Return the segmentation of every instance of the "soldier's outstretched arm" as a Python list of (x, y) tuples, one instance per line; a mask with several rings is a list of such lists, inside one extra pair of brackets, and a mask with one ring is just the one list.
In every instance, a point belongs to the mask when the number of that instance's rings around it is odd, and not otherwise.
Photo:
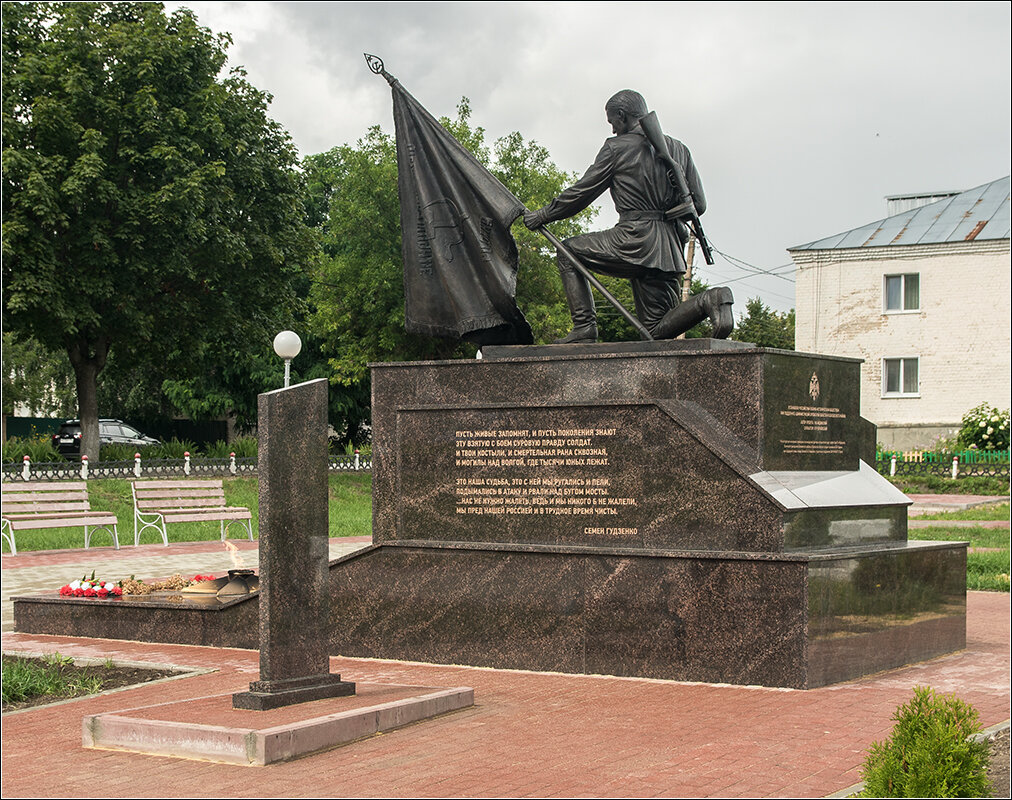
[(612, 185), (615, 158), (607, 141), (599, 153), (595, 161), (577, 183), (568, 188), (543, 208), (524, 214), (524, 224), (532, 230), (550, 222), (568, 218), (584, 210)]

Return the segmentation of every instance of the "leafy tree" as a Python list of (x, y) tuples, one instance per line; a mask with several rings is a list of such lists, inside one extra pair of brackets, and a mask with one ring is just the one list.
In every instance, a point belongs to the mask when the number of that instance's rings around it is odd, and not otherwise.
[(49, 349), (66, 351), (73, 368), (83, 436), (82, 453), (98, 458), (98, 380), (112, 352), (121, 371), (152, 369), (182, 381), (213, 366), (240, 369), (250, 341), (268, 341), (296, 308), (293, 281), (313, 255), (314, 239), (305, 224), (296, 154), (288, 135), (266, 115), (269, 96), (250, 85), (240, 70), (219, 79), (230, 38), (198, 26), (192, 12), (182, 8), (167, 17), (160, 3), (6, 3), (3, 15), (3, 257), (5, 325)]
[(73, 391), (73, 375), (64, 353), (52, 353), (30, 337), (21, 337), (6, 330), (3, 334), (3, 351), (2, 355), (3, 371), (3, 416), (12, 416), (17, 405), (27, 406), (35, 416), (64, 416), (73, 413), (74, 398)]
[[(309, 196), (306, 204), (311, 221), (321, 230), (323, 254), (311, 295), (314, 311), (311, 325), (332, 370), (331, 383), (348, 391), (339, 398), (349, 412), (368, 400), (368, 362), (377, 361), (436, 359), (474, 357), (474, 345), (409, 334), (404, 329), (404, 294), (395, 139), (375, 126), (355, 146), (343, 145), (303, 160)], [(491, 148), (486, 144), (484, 129), (470, 125), (471, 107), (465, 97), (458, 106), (456, 120), (440, 119), (441, 123), (519, 198), (533, 208), (548, 202), (576, 178), (556, 168), (545, 148), (515, 132), (496, 141)], [(518, 302), (531, 324), (537, 340), (551, 340), (569, 329), (569, 317), (557, 271), (554, 250), (541, 235), (527, 230), (519, 220), (512, 229), (519, 249)], [(553, 231), (562, 238), (582, 232), (594, 211), (588, 210), (573, 219), (553, 224)]]
[(786, 313), (775, 312), (757, 297), (749, 300), (746, 305), (746, 314), (736, 325), (731, 338), (740, 341), (753, 343), (758, 346), (794, 350), (795, 320), (794, 308)]

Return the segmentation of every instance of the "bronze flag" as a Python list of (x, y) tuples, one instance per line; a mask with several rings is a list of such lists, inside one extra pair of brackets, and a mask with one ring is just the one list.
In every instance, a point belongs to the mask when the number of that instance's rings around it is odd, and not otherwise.
[(384, 70), (383, 74), (392, 87), (398, 166), (407, 331), (440, 337), (464, 339), (479, 344), (532, 344), (532, 329), (515, 302), (518, 252), (509, 227), (524, 211), (524, 205)]

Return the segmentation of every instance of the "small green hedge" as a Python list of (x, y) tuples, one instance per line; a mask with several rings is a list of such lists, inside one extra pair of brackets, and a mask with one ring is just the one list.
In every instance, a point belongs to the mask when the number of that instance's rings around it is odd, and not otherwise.
[(989, 794), (990, 785), (986, 773), (989, 757), (988, 743), (970, 737), (981, 730), (978, 712), (973, 707), (951, 695), (938, 695), (929, 687), (915, 687), (913, 700), (899, 707), (892, 717), (896, 724), (890, 737), (885, 741), (872, 743), (862, 771), (865, 787), (860, 797), (983, 797)]

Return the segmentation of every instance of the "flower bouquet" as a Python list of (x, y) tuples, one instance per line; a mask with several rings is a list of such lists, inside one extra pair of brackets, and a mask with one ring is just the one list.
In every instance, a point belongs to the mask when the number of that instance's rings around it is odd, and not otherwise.
[(81, 597), (103, 599), (122, 596), (123, 592), (122, 587), (110, 581), (96, 579), (94, 571), (90, 577), (85, 576), (61, 587), (59, 591), (61, 596), (70, 597)]

